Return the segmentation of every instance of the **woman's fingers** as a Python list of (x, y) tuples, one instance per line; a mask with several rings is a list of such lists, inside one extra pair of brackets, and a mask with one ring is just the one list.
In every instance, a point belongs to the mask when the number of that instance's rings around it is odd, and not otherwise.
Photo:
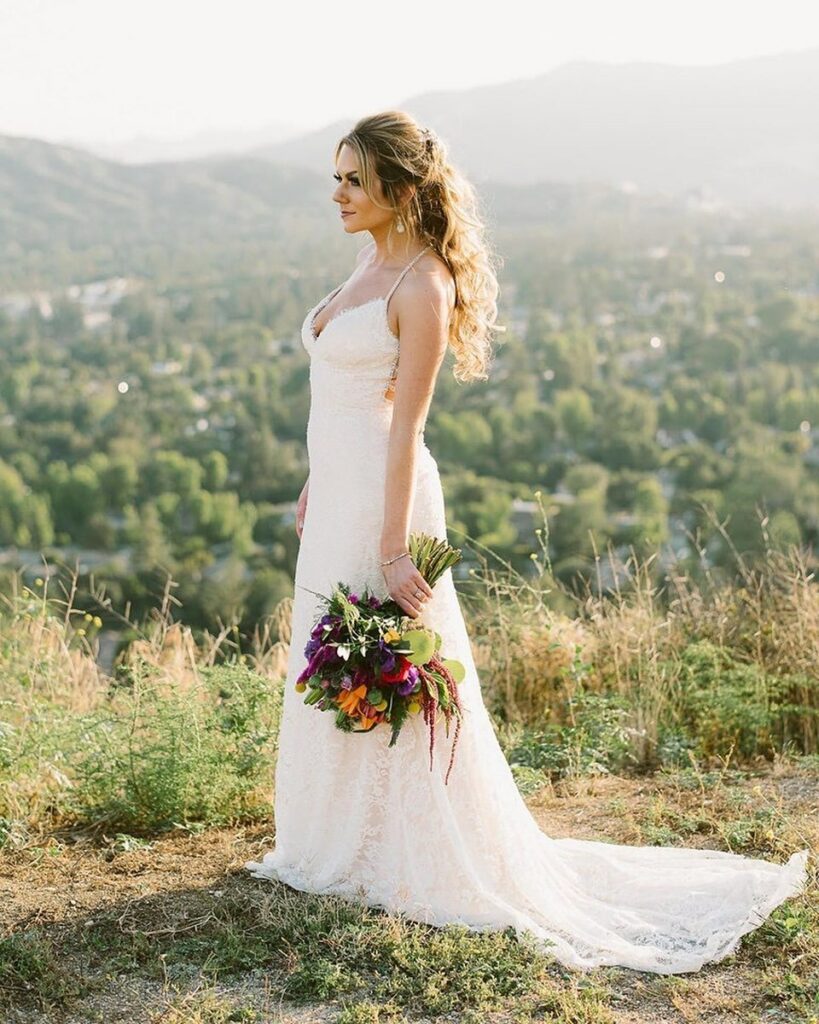
[(414, 588), (408, 591), (403, 589), (395, 593), (390, 592), (390, 595), (400, 606), (405, 612), (414, 618), (421, 614), (422, 609), (422, 605), (420, 600), (414, 596)]
[(404, 594), (405, 607), (411, 608), (415, 613), (420, 614), (423, 609), (423, 598), (416, 597), (416, 589), (413, 585), (412, 589)]
[[(429, 599), (432, 595), (432, 589), (419, 573), (416, 578), (410, 581), (410, 585), (412, 589), (412, 595), (417, 597), (423, 602)], [(416, 593), (420, 590), (420, 594)]]
[[(433, 590), (416, 568), (412, 566), (412, 575), (408, 578), (394, 584), (389, 590), (390, 595), (407, 615), (416, 618), (423, 612), (424, 606), (433, 595)], [(404, 566), (396, 565), (396, 572), (400, 575)], [(384, 574), (387, 579), (393, 574), (391, 570), (386, 570)]]

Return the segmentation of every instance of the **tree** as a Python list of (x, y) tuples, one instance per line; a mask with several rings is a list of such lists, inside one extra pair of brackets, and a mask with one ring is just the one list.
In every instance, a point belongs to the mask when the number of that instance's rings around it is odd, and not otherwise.
[(576, 447), (582, 445), (592, 434), (595, 422), (594, 410), (591, 399), (587, 392), (579, 389), (568, 389), (557, 393), (556, 402), (557, 413), (562, 432), (568, 442)]

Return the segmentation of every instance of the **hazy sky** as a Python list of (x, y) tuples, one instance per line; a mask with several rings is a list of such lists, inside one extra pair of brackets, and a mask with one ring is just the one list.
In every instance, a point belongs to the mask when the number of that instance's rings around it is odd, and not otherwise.
[(128, 4), (114, 0), (0, 0), (0, 133), (33, 136), (54, 141), (115, 141), (137, 136), (183, 137), (208, 129), (251, 128), (281, 122), (305, 129), (317, 128), (336, 118), (353, 119), (423, 92), (533, 77), (571, 59), (705, 64), (819, 46), (819, 5), (813, 0), (779, 0), (775, 5), (736, 0), (690, 0), (661, 3), (649, 0), (535, 5), (531, 0), (512, 0), (488, 5), (489, 19), (481, 18), (476, 0), (362, 0), (320, 3), (278, 0), (145, 0)]

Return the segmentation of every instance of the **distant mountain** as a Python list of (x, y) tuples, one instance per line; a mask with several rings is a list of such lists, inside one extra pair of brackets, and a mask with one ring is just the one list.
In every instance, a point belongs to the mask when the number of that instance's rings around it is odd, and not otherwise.
[[(798, 85), (816, 76), (811, 62), (788, 58), (789, 77), (782, 70), (765, 103), (747, 98), (746, 119), (738, 116), (737, 68), (744, 69), (748, 96), (765, 68), (779, 67), (780, 58), (728, 66), (725, 87), (705, 89), (697, 71), (678, 69), (678, 100), (661, 116), (660, 86), (649, 89), (649, 79), (667, 81), (671, 70), (652, 65), (615, 69), (577, 63), (532, 82), (474, 90), (467, 93), (419, 99), (414, 112), (450, 140), (454, 159), (478, 182), (491, 228), (515, 233), (545, 225), (591, 237), (613, 229), (637, 234), (641, 223), (662, 236), (662, 226), (687, 213), (736, 215), (742, 202), (819, 203), (819, 182), (816, 138), (805, 129), (801, 152), (793, 140), (796, 123), (811, 124)], [(338, 123), (287, 145), (249, 155), (131, 165), (101, 158), (81, 149), (23, 137), (0, 137), (0, 284), (8, 289), (28, 280), (63, 279), (70, 275), (118, 273), (173, 257), (175, 251), (198, 252), (204, 261), (248, 253), (248, 243), (299, 250), (308, 260), (313, 249), (341, 254), (346, 248), (331, 197), (331, 147), (348, 126)], [(546, 131), (527, 105), (540, 95), (551, 126)], [(596, 126), (590, 126), (581, 110), (592, 110), (599, 101)], [(721, 120), (726, 139), (731, 125), (732, 144), (720, 140), (716, 122)], [(757, 135), (768, 142), (753, 150), (749, 140)], [(652, 92), (639, 113), (636, 96)], [(730, 166), (746, 168), (728, 182)], [(774, 110), (787, 109), (774, 129)], [(695, 117), (695, 94), (701, 97), (700, 117)], [(634, 91), (633, 102), (626, 96), (625, 80)], [(628, 111), (618, 122), (613, 110)], [(599, 99), (590, 101), (580, 84)]]
[(252, 149), (279, 143), (302, 133), (301, 128), (293, 123), (276, 123), (254, 129), (220, 130), (207, 131), (177, 138), (162, 138), (139, 134), (130, 139), (111, 142), (66, 139), (58, 144), (85, 150), (103, 158), (129, 164), (182, 161), (214, 156), (224, 156), (247, 152)]
[[(84, 276), (122, 273), (174, 259), (175, 252), (198, 252), (204, 262), (247, 257), (248, 252), (287, 250), (310, 261), (312, 252), (320, 252), (322, 260), (348, 259), (348, 244), (339, 226), (327, 174), (250, 157), (211, 158), (192, 161), (131, 166), (103, 159), (79, 149), (26, 138), (0, 136), (0, 292), (33, 281), (61, 281)], [(491, 226), (516, 232), (546, 225), (595, 235), (617, 223), (635, 233), (638, 220), (657, 226), (688, 211), (712, 212), (720, 207), (696, 192), (674, 197), (647, 196), (609, 185), (543, 181), (527, 187), (488, 182), (481, 189)]]
[[(819, 204), (819, 133), (816, 129), (816, 110), (819, 93), (819, 49), (751, 58), (713, 66), (682, 67), (650, 63), (607, 64), (576, 60), (534, 78), (475, 88), (422, 94), (397, 104), (439, 132), (447, 141), (454, 159), (475, 180), (521, 185), (543, 181), (632, 183), (640, 190), (674, 193), (706, 187), (729, 203), (786, 205)], [(324, 164), (331, 168), (334, 144), (352, 122), (336, 122), (300, 137), (255, 149), (251, 154), (280, 164), (299, 165), (319, 172)]]
[[(200, 242), (241, 242), (272, 239), (282, 232), (309, 245), (324, 230), (341, 239), (327, 175), (293, 166), (280, 166), (257, 157), (210, 158), (186, 162), (127, 165), (103, 159), (78, 149), (27, 138), (0, 136), (0, 264), (14, 264), (23, 252), (55, 251), (62, 246), (75, 250), (97, 247), (112, 251), (137, 244), (194, 245)], [(649, 198), (614, 186), (565, 182), (539, 182), (525, 187), (489, 182), (482, 189), (494, 223), (514, 228), (517, 224), (598, 222), (601, 215), (627, 216), (629, 209), (649, 206)], [(653, 196), (650, 202), (668, 211), (710, 208), (707, 199), (694, 193), (676, 197)]]
[(274, 167), (269, 162), (251, 158), (231, 158), (131, 166), (105, 160), (78, 149), (25, 138), (0, 136), (0, 246), (53, 246), (59, 243), (75, 248), (142, 241), (191, 242), (202, 239), (267, 237), (291, 210), (302, 208), (305, 216), (318, 215), (327, 192), (299, 169)]

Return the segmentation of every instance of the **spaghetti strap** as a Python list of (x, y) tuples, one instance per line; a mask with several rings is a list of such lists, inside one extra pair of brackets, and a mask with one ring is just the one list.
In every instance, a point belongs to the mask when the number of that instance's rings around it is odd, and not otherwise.
[[(316, 335), (315, 326), (319, 313), (344, 289), (354, 275), (351, 275), (348, 279), (329, 293), (314, 307), (309, 323), (309, 330), (313, 341), (318, 342), (320, 335)], [(388, 309), (388, 304), (391, 297), (398, 285), (405, 275), (417, 261), (431, 247), (428, 243), (401, 271), (387, 294), (383, 299), (385, 309)], [(335, 317), (334, 315), (325, 325), (321, 332), (323, 336), (324, 330)], [(359, 304), (360, 305), (367, 305), (375, 299)], [(341, 310), (337, 316), (346, 310)], [(348, 309), (357, 307), (346, 307)]]
[(390, 299), (395, 290), (398, 286), (405, 275), (417, 261), (431, 246), (427, 245), (402, 269), (385, 298), (385, 305), (388, 305)]
[[(392, 295), (405, 275), (417, 261), (431, 246), (427, 245), (403, 268), (384, 300), (384, 319), (387, 324), (387, 329), (391, 332), (387, 318), (388, 317), (389, 301)], [(386, 389), (384, 393), (384, 397), (389, 400), (393, 400), (395, 393), (395, 389), (400, 350), (397, 350)]]

